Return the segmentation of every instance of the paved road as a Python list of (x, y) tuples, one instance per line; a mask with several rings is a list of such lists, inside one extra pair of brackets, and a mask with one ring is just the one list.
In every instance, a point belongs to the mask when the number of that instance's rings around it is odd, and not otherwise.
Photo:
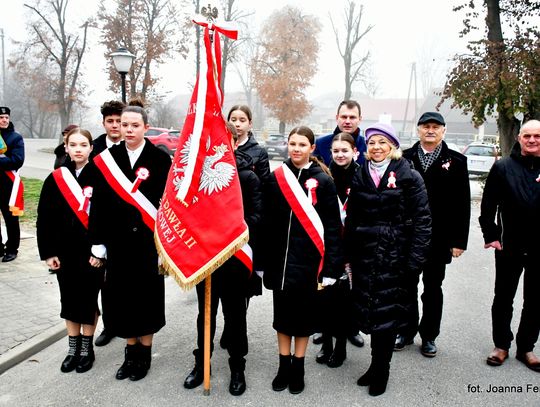
[[(62, 374), (59, 369), (67, 348), (65, 338), (0, 375), (0, 406), (40, 406), (97, 405), (108, 406), (159, 405), (163, 406), (250, 405), (258, 406), (305, 405), (335, 405), (452, 406), (491, 406), (540, 405), (540, 389), (527, 391), (527, 385), (540, 386), (540, 376), (511, 357), (503, 367), (495, 368), (485, 365), (485, 358), (492, 347), (490, 335), (490, 307), (493, 283), (493, 254), (481, 248), (481, 237), (477, 222), (478, 208), (474, 206), (470, 250), (449, 267), (445, 283), (446, 303), (441, 335), (437, 342), (440, 348), (439, 355), (433, 359), (424, 358), (418, 351), (419, 342), (394, 356), (388, 390), (379, 398), (369, 398), (365, 388), (360, 388), (354, 383), (369, 365), (369, 349), (348, 348), (348, 358), (343, 367), (332, 369), (315, 364), (314, 357), (318, 347), (309, 346), (306, 367), (306, 391), (298, 396), (274, 392), (269, 388), (277, 366), (275, 334), (271, 327), (271, 294), (267, 292), (251, 301), (248, 318), (250, 349), (247, 366), (248, 391), (241, 397), (229, 396), (227, 389), (229, 377), (226, 352), (217, 347), (213, 359), (211, 396), (203, 396), (202, 389), (186, 390), (182, 387), (183, 379), (192, 367), (192, 350), (195, 334), (196, 298), (194, 291), (182, 292), (171, 278), (166, 280), (167, 326), (156, 335), (151, 369), (147, 378), (137, 383), (116, 381), (113, 377), (123, 358), (123, 342), (116, 338), (108, 347), (96, 349), (96, 364), (90, 372), (83, 374)], [(18, 289), (30, 300), (41, 292), (57, 289), (53, 283)], [(508, 385), (521, 386), (522, 393), (488, 393), (489, 385), (501, 386)], [(19, 278), (24, 282), (31, 271), (19, 271)], [(31, 311), (17, 318), (30, 318)], [(521, 302), (517, 301), (515, 309), (520, 310)], [(217, 324), (220, 333), (222, 324), (221, 318)], [(10, 304), (3, 301), (2, 308)]]

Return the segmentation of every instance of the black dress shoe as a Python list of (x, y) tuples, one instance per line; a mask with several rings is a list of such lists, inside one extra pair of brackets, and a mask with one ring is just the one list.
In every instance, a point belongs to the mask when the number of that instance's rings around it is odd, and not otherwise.
[(435, 341), (430, 340), (428, 341), (424, 341), (422, 342), (421, 351), (422, 355), (426, 356), (427, 357), (435, 357), (437, 353), (437, 346), (435, 345)]
[(187, 389), (191, 389), (195, 388), (199, 386), (203, 383), (204, 377), (204, 370), (202, 366), (196, 365), (195, 366), (191, 372), (186, 378), (184, 382), (184, 387)]
[(316, 345), (324, 343), (323, 342), (323, 334), (321, 333), (314, 333), (312, 339), (313, 344), (317, 344)]
[(105, 329), (104, 328), (100, 335), (96, 338), (95, 343), (96, 346), (104, 346), (108, 344), (115, 336), (111, 333)]
[(17, 254), (15, 253), (7, 253), (3, 256), (2, 261), (3, 262), (9, 262), (15, 260), (17, 258)]
[(364, 345), (364, 340), (361, 334), (359, 333), (356, 335), (352, 335), (348, 336), (348, 340), (349, 340), (351, 344), (357, 347), (363, 347)]
[(328, 348), (328, 349), (323, 346), (316, 356), (316, 362), (320, 364), (327, 364), (332, 354), (332, 347)]
[(78, 354), (76, 355), (67, 355), (63, 362), (62, 363), (61, 367), (61, 371), (65, 373), (75, 370), (79, 362), (79, 358)]
[(246, 389), (246, 385), (245, 376), (243, 371), (234, 371), (236, 372), (231, 372), (231, 379), (229, 387), (229, 391), (231, 395), (238, 396), (242, 395), (245, 391)]
[(328, 358), (327, 366), (331, 368), (336, 368), (342, 366), (346, 358), (346, 353), (337, 351), (339, 352), (334, 351), (331, 355), (329, 359)]
[(410, 345), (414, 343), (414, 338), (408, 338), (402, 335), (397, 335), (394, 347), (394, 351), (399, 351), (404, 350), (405, 346)]

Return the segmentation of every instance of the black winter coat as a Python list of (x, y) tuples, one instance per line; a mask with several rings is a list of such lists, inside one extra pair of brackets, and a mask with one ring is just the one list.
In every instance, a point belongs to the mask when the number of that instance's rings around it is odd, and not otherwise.
[[(141, 213), (117, 194), (98, 169), (92, 199), (89, 227), (92, 244), (104, 244), (107, 249), (106, 279), (103, 300), (105, 325), (110, 327), (119, 336), (125, 338), (137, 337), (154, 333), (165, 325), (163, 276), (158, 273), (158, 257), (154, 241), (154, 232), (144, 223)], [(163, 194), (171, 162), (169, 155), (145, 140), (145, 146), (132, 169), (124, 141), (108, 150), (122, 171), (132, 183), (136, 178), (136, 170), (141, 166), (149, 170), (150, 176), (140, 184), (139, 190), (157, 209)]]
[[(412, 273), (418, 273), (425, 259), (430, 239), (431, 224), (427, 193), (421, 177), (411, 166), (407, 159), (391, 161), (377, 189), (369, 173), (367, 161), (357, 171), (353, 179), (347, 209), (347, 215), (345, 223), (345, 258), (351, 265), (353, 276), (353, 313), (363, 332), (369, 333), (402, 327), (411, 304), (406, 303), (405, 289), (407, 276)], [(396, 188), (389, 186), (389, 172), (395, 172)]]
[(412, 147), (404, 151), (403, 156), (411, 161), (424, 180), (428, 195), (432, 221), (431, 250), (429, 254), (430, 259), (448, 264), (452, 261), (451, 248), (467, 249), (470, 218), (470, 188), (466, 157), (458, 152), (449, 149), (444, 141), (442, 141), (442, 149), (439, 156), (425, 173), (418, 158), (418, 150), (419, 142), (415, 143)]
[[(264, 253), (264, 284), (267, 289), (289, 291), (316, 291), (318, 284), (317, 274), (320, 262), (320, 255), (315, 245), (295, 215), (282, 193), (273, 172), (264, 187), (263, 201), (264, 205), (263, 230), (261, 234), (262, 246)], [(323, 269), (320, 277), (325, 276), (339, 278), (343, 271), (342, 253), (340, 233), (341, 223), (335, 187), (331, 177), (323, 172), (322, 168), (314, 162), (308, 169), (298, 170), (288, 158), (283, 164), (288, 166), (297, 178), (303, 190), (307, 195), (306, 180), (314, 178), (319, 182), (316, 190), (317, 202), (314, 207), (322, 221), (324, 228), (324, 235), (325, 251)]]
[(504, 251), (512, 252), (537, 254), (540, 243), (540, 157), (522, 156), (519, 142), (513, 148), (510, 156), (495, 162), (487, 178), (483, 194), (479, 220), (485, 243), (499, 241), (502, 245)]
[(14, 125), (10, 122), (7, 128), (0, 131), (3, 139), (7, 146), (7, 150), (2, 157), (0, 155), (0, 200), (7, 205), (7, 203), (11, 194), (13, 183), (5, 172), (5, 171), (18, 170), (22, 167), (25, 158), (24, 143), (23, 137), (14, 130)]
[(267, 181), (270, 175), (270, 171), (269, 160), (268, 155), (265, 149), (256, 141), (254, 136), (250, 133), (248, 140), (246, 143), (238, 147), (237, 151), (238, 150), (249, 155), (252, 160), (253, 167), (252, 169), (259, 178), (262, 184)]

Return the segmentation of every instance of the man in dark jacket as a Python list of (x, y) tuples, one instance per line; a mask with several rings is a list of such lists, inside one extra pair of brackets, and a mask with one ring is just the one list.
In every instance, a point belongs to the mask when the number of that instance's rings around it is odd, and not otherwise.
[[(94, 156), (98, 155), (105, 150), (121, 142), (122, 138), (120, 133), (121, 121), (121, 115), (122, 111), (125, 106), (123, 102), (113, 100), (104, 103), (101, 107), (101, 112), (103, 119), (102, 123), (105, 130), (105, 133), (93, 140), (93, 148), (92, 155)], [(104, 325), (104, 328), (95, 341), (95, 346), (106, 346), (115, 336), (110, 328)], [(102, 293), (102, 305), (103, 303), (103, 291)]]
[(13, 123), (10, 122), (10, 109), (7, 107), (0, 107), (0, 132), (7, 148), (4, 154), (0, 154), (0, 208), (5, 223), (8, 238), (4, 246), (1, 234), (0, 235), (0, 256), (3, 256), (2, 262), (8, 262), (14, 260), (17, 256), (20, 240), (20, 233), (19, 218), (13, 214), (10, 209), (9, 202), (14, 182), (15, 172), (19, 170), (23, 165), (25, 156), (24, 149), (24, 142), (22, 136), (14, 130)]
[(427, 357), (435, 357), (437, 352), (435, 340), (439, 334), (443, 308), (443, 296), (442, 285), (445, 275), (446, 265), (450, 263), (453, 257), (457, 258), (467, 249), (470, 217), (470, 188), (466, 157), (456, 151), (449, 149), (443, 140), (446, 130), (444, 117), (437, 112), (426, 112), (419, 118), (417, 130), (420, 140), (404, 152), (404, 157), (412, 161), (416, 170), (422, 175), (427, 190), (432, 218), (432, 234), (430, 250), (425, 264), (422, 270), (424, 290), (421, 297), (423, 306), (422, 319), (418, 326), (417, 288), (419, 276), (411, 279), (409, 292), (413, 305), (407, 326), (396, 339), (395, 350), (401, 350), (407, 345), (412, 344), (418, 330), (422, 339), (421, 353)]
[[(359, 125), (362, 119), (360, 104), (354, 100), (344, 100), (339, 105), (337, 110), (336, 119), (337, 125), (333, 133), (320, 137), (316, 141), (316, 147), (312, 155), (321, 158), (328, 167), (332, 160), (331, 148), (332, 144), (332, 140), (335, 135), (339, 133), (344, 132), (351, 134), (355, 141), (358, 153), (356, 161), (361, 165), (364, 161), (364, 154), (367, 149), (364, 136), (360, 134)], [(349, 335), (348, 340), (354, 345), (361, 348), (364, 344), (363, 336), (359, 333), (355, 335)], [(322, 334), (318, 333), (313, 336), (313, 343), (318, 344), (323, 343)]]
[(540, 121), (532, 120), (523, 124), (514, 147), (510, 156), (496, 162), (489, 173), (484, 189), (479, 220), (485, 243), (484, 248), (495, 248), (495, 294), (492, 306), (492, 333), (495, 347), (487, 359), (487, 364), (500, 367), (508, 357), (510, 345), (514, 337), (511, 328), (514, 298), (521, 275), (524, 269), (523, 292), (523, 307), (516, 340), (516, 358), (534, 371), (540, 371), (540, 359), (532, 352), (540, 332), (540, 297), (537, 290), (540, 285), (540, 236)]
[(362, 164), (364, 160), (364, 154), (367, 150), (364, 136), (360, 134), (359, 125), (362, 119), (361, 114), (361, 108), (358, 102), (354, 100), (347, 100), (341, 102), (338, 107), (336, 117), (337, 125), (333, 133), (320, 137), (316, 141), (316, 148), (313, 155), (321, 158), (327, 166), (329, 165), (332, 160), (331, 150), (332, 140), (335, 135), (339, 133), (344, 132), (351, 134), (355, 141), (358, 152), (358, 156), (357, 160), (358, 164)]

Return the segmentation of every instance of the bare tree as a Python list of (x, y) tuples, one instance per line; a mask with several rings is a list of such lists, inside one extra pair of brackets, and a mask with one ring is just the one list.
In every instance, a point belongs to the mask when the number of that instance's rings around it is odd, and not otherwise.
[[(174, 0), (101, 0), (101, 9), (98, 14), (99, 20), (103, 22), (102, 29), (102, 42), (107, 49), (105, 56), (107, 57), (120, 46), (124, 46), (136, 56), (127, 78), (130, 97), (139, 96), (145, 101), (160, 79), (152, 74), (156, 66), (164, 62), (166, 58), (180, 55), (185, 58), (187, 54), (187, 21), (181, 14)], [(108, 69), (112, 91), (120, 86), (120, 78), (113, 65), (109, 64)], [(111, 2), (115, 7), (113, 11), (109, 11)], [(184, 5), (185, 1), (181, 0), (178, 5)]]
[[(342, 15), (342, 22), (336, 26), (331, 14), (329, 15), (332, 28), (334, 32), (338, 50), (343, 60), (345, 72), (344, 78), (345, 82), (345, 87), (344, 100), (350, 99), (352, 92), (352, 84), (362, 78), (363, 71), (369, 59), (370, 55), (369, 51), (362, 56), (358, 56), (354, 53), (356, 48), (364, 36), (369, 33), (374, 26), (369, 24), (365, 29), (361, 26), (363, 14), (364, 6), (361, 4), (357, 10), (355, 0), (348, 0)], [(344, 27), (345, 32), (343, 39), (340, 34), (340, 27)]]
[[(49, 0), (44, 2), (37, 2), (33, 5), (24, 4), (31, 12), (31, 17), (28, 22), (30, 38), (27, 42), (21, 44), (22, 52), (18, 60), (12, 61), (16, 65), (29, 57), (34, 57), (42, 61), (52, 62), (54, 67), (46, 72), (51, 76), (47, 78), (53, 88), (53, 96), (49, 102), (55, 106), (60, 118), (60, 123), (62, 127), (69, 123), (74, 105), (82, 96), (82, 88), (79, 83), (81, 75), (80, 70), (83, 57), (86, 51), (87, 41), (87, 32), (91, 22), (89, 18), (76, 28), (72, 33), (68, 28), (68, 22), (74, 19), (68, 15), (68, 8), (69, 0)], [(43, 76), (43, 72), (33, 70), (39, 75)]]
[(251, 106), (253, 101), (254, 83), (252, 64), (257, 54), (257, 43), (250, 38), (242, 43), (238, 50), (237, 55), (233, 63), (233, 66), (240, 80), (245, 96), (247, 104)]

